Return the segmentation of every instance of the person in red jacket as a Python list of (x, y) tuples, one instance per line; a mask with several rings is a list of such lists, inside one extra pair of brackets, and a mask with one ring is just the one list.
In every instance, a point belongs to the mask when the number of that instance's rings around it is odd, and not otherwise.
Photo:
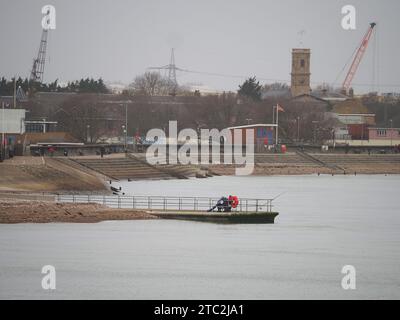
[(235, 209), (236, 209), (239, 204), (239, 200), (237, 196), (234, 196), (230, 195), (228, 199), (229, 201), (229, 210), (230, 212), (232, 208)]

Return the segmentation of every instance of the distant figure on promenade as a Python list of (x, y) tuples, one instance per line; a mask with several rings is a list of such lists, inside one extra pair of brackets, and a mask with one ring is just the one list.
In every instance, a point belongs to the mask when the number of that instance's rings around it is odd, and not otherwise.
[(100, 153), (102, 159), (104, 157), (105, 149), (103, 146), (100, 148)]
[(55, 150), (55, 148), (51, 146), (51, 147), (48, 148), (48, 151), (51, 157), (53, 157)]

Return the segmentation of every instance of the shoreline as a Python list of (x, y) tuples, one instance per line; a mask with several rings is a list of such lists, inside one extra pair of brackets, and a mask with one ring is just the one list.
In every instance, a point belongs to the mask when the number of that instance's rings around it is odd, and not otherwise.
[[(400, 165), (383, 164), (377, 165), (372, 165), (364, 166), (360, 165), (348, 166), (344, 168), (332, 168), (313, 166), (302, 167), (298, 166), (289, 166), (285, 165), (275, 166), (264, 166), (256, 165), (253, 173), (249, 176), (256, 176), (258, 177), (263, 176), (267, 177), (272, 176), (284, 176), (319, 175), (354, 175), (355, 173), (358, 175), (393, 175), (400, 174)], [(219, 176), (230, 176), (235, 175), (235, 166), (225, 166), (217, 165), (209, 168), (215, 174)]]
[(157, 219), (159, 218), (143, 210), (123, 209), (113, 209), (102, 205), (91, 203), (84, 204), (64, 203), (59, 203), (48, 201), (24, 200), (10, 198), (6, 199), (0, 199), (0, 224), (44, 223), (96, 223), (104, 221), (125, 220), (143, 220)]
[[(196, 177), (197, 178), (208, 178), (214, 176), (228, 176), (235, 175), (235, 165), (223, 164), (211, 164), (204, 166), (198, 166), (195, 170), (182, 165), (173, 168), (174, 174), (166, 174), (164, 167), (154, 166), (149, 169), (143, 165), (141, 161), (130, 158), (121, 165), (121, 159), (115, 156), (101, 160), (97, 158), (92, 159), (95, 163), (83, 165), (66, 158), (19, 157), (0, 163), (0, 192), (53, 193), (79, 194), (84, 193), (111, 194), (108, 181), (112, 180), (116, 181), (127, 180), (135, 181), (146, 180), (158, 180)], [(338, 175), (343, 174), (400, 174), (400, 155), (376, 155), (372, 156), (362, 155), (333, 155), (314, 154), (308, 158), (303, 158), (294, 152), (283, 155), (259, 155), (251, 176), (292, 176), (318, 174)], [(105, 175), (108, 170), (114, 170), (111, 175), (118, 178), (112, 178)], [(198, 174), (191, 174), (197, 170)]]

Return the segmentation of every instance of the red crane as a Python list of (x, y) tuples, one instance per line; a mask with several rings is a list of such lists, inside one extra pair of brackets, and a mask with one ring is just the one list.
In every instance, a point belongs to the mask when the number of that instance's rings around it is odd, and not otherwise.
[(343, 91), (347, 93), (350, 88), (351, 84), (351, 83), (360, 64), (364, 54), (368, 46), (369, 41), (371, 37), (373, 30), (376, 25), (376, 23), (370, 23), (370, 26), (363, 39), (359, 48), (358, 49), (354, 59), (345, 79), (342, 86), (343, 90)]

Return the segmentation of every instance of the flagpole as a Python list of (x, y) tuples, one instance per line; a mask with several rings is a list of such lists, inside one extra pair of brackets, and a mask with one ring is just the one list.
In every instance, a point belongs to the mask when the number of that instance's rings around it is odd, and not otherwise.
[(14, 75), (14, 89), (13, 87), (14, 91), (13, 100), (13, 106), (15, 110), (16, 106), (16, 75)]
[(279, 114), (278, 103), (276, 106), (276, 145), (280, 144), (278, 142), (278, 138), (279, 122)]
[(4, 104), (6, 103), (2, 102), (2, 139), (1, 143), (0, 158), (1, 158), (0, 160), (5, 160), (5, 122), (4, 117), (5, 119)]

